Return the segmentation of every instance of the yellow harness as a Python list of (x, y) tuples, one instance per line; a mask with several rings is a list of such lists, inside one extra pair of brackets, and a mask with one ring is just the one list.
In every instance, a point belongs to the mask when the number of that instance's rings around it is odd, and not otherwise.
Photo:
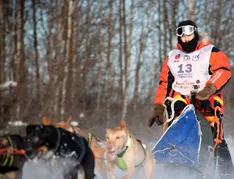
[[(11, 150), (7, 150), (7, 154), (5, 160), (1, 165), (3, 167), (7, 166), (7, 164), (10, 168), (12, 165), (14, 160), (14, 156), (12, 155), (11, 154)], [(7, 139), (10, 145), (10, 147), (13, 147), (13, 144), (11, 139), (9, 138), (11, 137), (7, 137)], [(0, 176), (1, 178), (1, 174)]]
[[(127, 166), (124, 160), (123, 159), (124, 154), (128, 151), (131, 146), (132, 142), (132, 136), (130, 133), (128, 139), (125, 150), (123, 151), (119, 154), (117, 154), (117, 161), (118, 161), (117, 165), (120, 169), (125, 170), (127, 169)], [(144, 151), (144, 157), (143, 161), (136, 165), (135, 167), (137, 167), (141, 165), (144, 161), (146, 157), (146, 153), (145, 149), (142, 145), (141, 143), (141, 145)]]

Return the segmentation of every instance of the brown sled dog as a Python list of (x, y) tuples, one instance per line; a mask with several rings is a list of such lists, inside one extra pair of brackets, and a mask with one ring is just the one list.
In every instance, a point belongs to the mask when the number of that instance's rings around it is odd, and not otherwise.
[(135, 138), (129, 131), (126, 127), (126, 124), (123, 120), (120, 125), (120, 127), (116, 128), (112, 128), (106, 129), (107, 154), (108, 167), (108, 171), (111, 179), (115, 179), (114, 172), (114, 168), (116, 164), (120, 169), (125, 170), (126, 170), (126, 173), (123, 178), (124, 179), (130, 178), (131, 176), (135, 171), (138, 166), (143, 165), (145, 170), (146, 178), (149, 179), (153, 179), (153, 170), (155, 169), (156, 163), (156, 162), (152, 153), (149, 149), (144, 147), (140, 141), (136, 139)]
[(43, 118), (42, 123), (44, 125), (53, 125), (58, 128), (62, 128), (70, 132), (75, 133), (85, 138), (88, 142), (89, 146), (93, 152), (95, 157), (95, 166), (96, 168), (99, 172), (102, 178), (103, 179), (107, 179), (107, 168), (104, 159), (104, 153), (105, 151), (98, 142), (99, 142), (100, 139), (97, 138), (89, 132), (81, 129), (75, 126), (73, 126), (70, 124), (72, 120), (72, 119), (71, 115), (67, 120), (68, 121), (64, 121), (53, 124), (51, 120), (45, 117)]

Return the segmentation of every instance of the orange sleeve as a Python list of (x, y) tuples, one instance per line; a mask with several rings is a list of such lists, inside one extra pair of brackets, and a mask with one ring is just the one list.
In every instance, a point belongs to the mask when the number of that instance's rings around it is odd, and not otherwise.
[(158, 103), (162, 104), (166, 96), (167, 92), (168, 80), (169, 68), (167, 64), (168, 64), (168, 56), (164, 61), (160, 75), (160, 79), (158, 87), (156, 91), (155, 97), (156, 96), (154, 103), (154, 104)]
[(210, 83), (214, 85), (218, 91), (222, 90), (222, 89), (227, 83), (230, 79), (232, 74), (231, 74), (229, 61), (227, 56), (221, 51), (214, 47), (216, 49), (215, 53), (212, 49), (212, 51), (210, 59), (210, 70), (211, 74), (212, 74), (210, 79), (208, 80), (207, 84)]

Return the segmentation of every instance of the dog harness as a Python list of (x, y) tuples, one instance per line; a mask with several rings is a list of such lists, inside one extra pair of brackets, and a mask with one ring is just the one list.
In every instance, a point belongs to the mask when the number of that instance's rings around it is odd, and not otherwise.
[[(92, 140), (93, 136), (91, 133), (88, 133), (88, 137), (87, 142), (88, 140), (88, 145), (90, 148)], [(76, 135), (77, 133), (79, 136), (79, 131), (78, 133), (79, 128), (72, 126), (73, 129)]]
[[(7, 154), (5, 160), (1, 165), (1, 167), (4, 167), (8, 165), (10, 168), (12, 165), (14, 160), (14, 156), (12, 155), (11, 154), (11, 150), (7, 150)], [(6, 137), (6, 138), (8, 141), (10, 145), (10, 147), (13, 147), (13, 144), (11, 139), (9, 138), (11, 137)], [(1, 174), (0, 176), (1, 178)]]
[[(117, 165), (120, 169), (125, 170), (127, 169), (127, 166), (124, 160), (123, 159), (124, 154), (128, 151), (131, 146), (132, 142), (132, 135), (130, 132), (128, 139), (125, 150), (124, 149), (121, 153), (117, 154), (117, 161), (118, 161)], [(136, 165), (135, 167), (137, 167), (141, 165), (144, 161), (146, 157), (146, 153), (145, 149), (141, 143), (141, 142), (137, 140), (139, 142), (143, 149), (144, 153), (144, 157), (143, 161)]]
[[(60, 146), (61, 148), (61, 141), (63, 141), (67, 142), (67, 138), (66, 137), (65, 138), (63, 134), (64, 130), (60, 128), (56, 128), (58, 137), (57, 142), (57, 144), (54, 150), (52, 151), (56, 154), (58, 154), (62, 151), (59, 150), (61, 150)], [(72, 138), (72, 140), (78, 144), (76, 145), (79, 145), (82, 150), (83, 151), (79, 154), (78, 159), (78, 161), (82, 161), (85, 155), (85, 146), (84, 142), (80, 136), (79, 134), (72, 134), (74, 137), (74, 135), (79, 138), (79, 143), (77, 140), (73, 140)], [(69, 148), (68, 146), (64, 148), (64, 145), (62, 150), (70, 149)], [(65, 132), (67, 132), (66, 130)]]

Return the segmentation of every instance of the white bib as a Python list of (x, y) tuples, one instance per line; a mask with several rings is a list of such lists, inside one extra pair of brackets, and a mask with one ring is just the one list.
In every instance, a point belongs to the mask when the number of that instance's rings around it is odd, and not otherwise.
[(172, 74), (174, 77), (174, 81), (172, 85), (173, 90), (182, 94), (183, 95), (190, 96), (191, 89), (192, 91), (193, 89), (193, 85), (198, 85), (198, 91), (200, 91), (204, 88), (206, 83), (209, 79), (210, 78), (209, 71), (209, 64), (211, 52), (213, 45), (209, 45), (200, 49), (188, 54), (181, 51), (177, 49), (175, 49), (169, 52), (169, 56), (168, 65)]

